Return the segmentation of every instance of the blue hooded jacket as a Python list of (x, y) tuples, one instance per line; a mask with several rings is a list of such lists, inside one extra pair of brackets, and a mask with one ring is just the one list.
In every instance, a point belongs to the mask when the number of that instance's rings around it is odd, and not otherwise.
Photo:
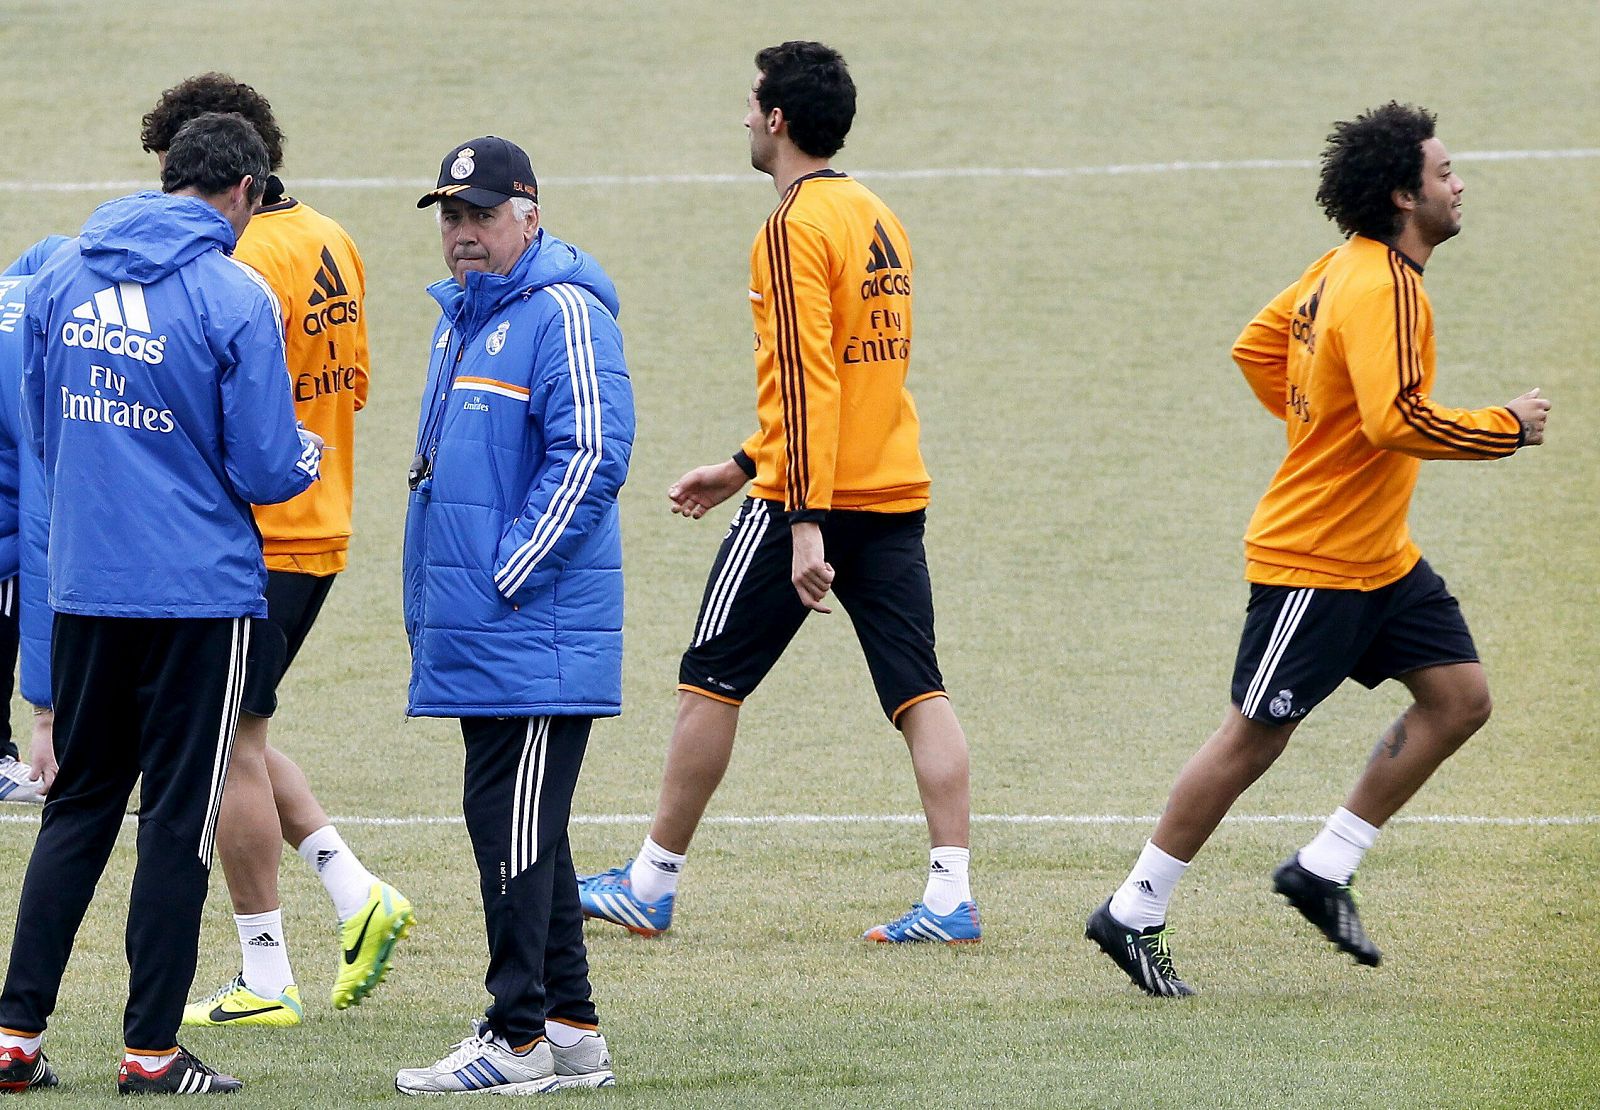
[(51, 706), (49, 654), (54, 613), (48, 606), (45, 561), (49, 522), (44, 504), (44, 478), (42, 462), (31, 452), (19, 449), (24, 312), (32, 271), (24, 268), (26, 255), (9, 272), (23, 276), (0, 277), (0, 575), (17, 574), (16, 609), (19, 628), (20, 688), (23, 697), (36, 706)]
[(43, 238), (31, 246), (0, 274), (0, 277), (27, 276), (34, 275), (59, 248), (72, 241), (69, 237), (53, 234)]
[(264, 616), (265, 567), (250, 504), (280, 502), (304, 490), (315, 477), (318, 453), (296, 429), (276, 299), (259, 275), (231, 259), (235, 231), (216, 209), (199, 198), (142, 192), (101, 205), (87, 221), (75, 249), (60, 250), (40, 269), (27, 296), (22, 408), (23, 442), (43, 459), (50, 526), (48, 551), (49, 603), (56, 612), (111, 617), (204, 618)]
[[(0, 496), (15, 496), (0, 508), (0, 520), (11, 523), (6, 510), (15, 507), (19, 556), (14, 570), (18, 573), (16, 596), (19, 631), (19, 687), (23, 697), (35, 706), (49, 707), (53, 702), (50, 687), (50, 652), (54, 617), (47, 600), (46, 550), (48, 530), (42, 461), (30, 451), (20, 450), (20, 416), (23, 349), (23, 314), (32, 275), (60, 248), (74, 241), (61, 235), (49, 235), (30, 247), (0, 275), (0, 390), (0, 483), (9, 483), (13, 472), (5, 467), (14, 460), (16, 483), (5, 484)], [(4, 567), (6, 537), (12, 533), (0, 533), (0, 567)]]
[(633, 398), (615, 317), (619, 306), (612, 282), (589, 255), (541, 231), (507, 276), (468, 272), (464, 288), (449, 278), (428, 287), (444, 311), (436, 328), (418, 430), (418, 453), (432, 464), (408, 503), (404, 558), (405, 623), (413, 654), (408, 713), (419, 716), (611, 716), (621, 711), (623, 588), (617, 495), (626, 477), (634, 432)]
[(20, 570), (20, 506), (19, 502), (20, 382), (26, 290), (32, 279), (27, 275), (11, 276), (0, 276), (0, 581), (14, 577)]

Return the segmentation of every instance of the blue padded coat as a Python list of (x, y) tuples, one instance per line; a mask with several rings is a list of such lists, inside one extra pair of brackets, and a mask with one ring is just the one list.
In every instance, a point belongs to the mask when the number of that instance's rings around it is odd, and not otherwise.
[(413, 658), (407, 713), (417, 716), (612, 716), (621, 712), (623, 593), (618, 495), (627, 473), (634, 432), (633, 400), (617, 320), (615, 286), (591, 257), (541, 230), (508, 275), (468, 272), (464, 287), (450, 278), (428, 288), (443, 310), (434, 338), (418, 428), (417, 453), (429, 466), (409, 497), (404, 550), (404, 612)]

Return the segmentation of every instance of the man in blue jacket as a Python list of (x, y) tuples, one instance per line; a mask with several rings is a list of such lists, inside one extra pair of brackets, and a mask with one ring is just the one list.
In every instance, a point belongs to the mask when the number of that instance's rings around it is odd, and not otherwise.
[[(29, 508), (22, 495), (30, 483), (29, 460), (19, 455), (20, 386), (23, 345), (22, 320), (30, 278), (68, 238), (52, 234), (32, 246), (0, 274), (0, 687), (4, 693), (0, 705), (9, 704), (12, 678), (16, 670), (20, 643), (38, 626), (37, 614), (27, 613), (31, 585), (26, 575), (29, 558), (26, 549)], [(35, 704), (35, 725), (29, 763), (23, 762), (11, 731), (8, 713), (0, 713), (0, 801), (43, 804), (55, 773), (47, 709), (40, 710), (39, 689), (29, 687), (28, 663), (24, 660), (21, 686), (24, 698)], [(47, 689), (41, 704), (49, 706)], [(48, 639), (48, 621), (45, 617), (45, 634)]]
[(464, 811), (480, 876), (490, 958), (485, 984), (494, 1002), (470, 1035), (434, 1065), (399, 1071), (395, 1086), (405, 1093), (526, 1093), (615, 1082), (591, 997), (579, 899), (567, 832), (571, 801), (593, 718), (620, 714), (623, 594), (617, 494), (626, 476), (634, 429), (631, 388), (624, 361), (614, 285), (590, 256), (540, 230), (536, 181), (526, 152), (504, 139), (489, 135), (458, 146), (443, 158), (438, 184), (418, 205), (437, 205), (444, 257), (452, 276), (428, 289), (443, 309), (434, 337), (411, 476), (404, 556), (405, 623), (413, 654), (409, 714), (460, 718), (465, 745)]
[(108, 202), (93, 213), (76, 245), (53, 256), (34, 278), (25, 311), (22, 423), (24, 448), (43, 458), (49, 519), (49, 604), (56, 611), (51, 662), (58, 770), (25, 879), (0, 1007), (0, 1090), (55, 1083), (40, 1046), (77, 930), (115, 842), (134, 781), (142, 774), (137, 863), (129, 901), (126, 947), (131, 970), (120, 1091), (188, 1094), (237, 1090), (240, 1081), (217, 1073), (177, 1046), (176, 1034), (195, 963), (218, 811), (237, 718), (250, 618), (264, 616), (265, 567), (249, 504), (281, 502), (316, 478), (321, 442), (295, 428), (277, 305), (259, 277), (229, 255), (265, 185), (268, 155), (253, 128), (239, 116), (211, 114), (195, 119), (175, 138), (162, 174), (163, 190)]

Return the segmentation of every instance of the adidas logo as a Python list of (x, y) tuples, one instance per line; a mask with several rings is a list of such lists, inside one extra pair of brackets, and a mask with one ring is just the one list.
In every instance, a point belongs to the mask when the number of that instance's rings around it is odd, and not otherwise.
[(949, 871), (941, 861), (934, 860), (930, 866), (930, 873), (936, 875), (948, 875)]
[(888, 269), (903, 269), (900, 259), (881, 222), (875, 223), (874, 239), (870, 247), (870, 255), (866, 269), (869, 274)]
[(866, 264), (867, 279), (862, 283), (861, 290), (862, 300), (868, 300), (875, 296), (894, 294), (910, 296), (911, 290), (911, 281), (899, 256), (882, 223), (878, 220), (875, 224), (874, 236), (869, 248), (869, 257)]
[(1154, 897), (1153, 885), (1147, 880), (1138, 880), (1134, 885), (1143, 893), (1148, 896)]
[(660, 871), (670, 874), (677, 874), (681, 872), (681, 865), (668, 861), (663, 861), (651, 860), (649, 864)]
[(331, 860), (338, 854), (337, 850), (325, 850), (320, 850), (316, 853), (315, 866), (316, 870), (320, 873)]
[(348, 296), (348, 288), (327, 246), (321, 251), (321, 264), (314, 280), (316, 288), (306, 302), (313, 307), (338, 297)]
[(319, 268), (313, 280), (315, 287), (307, 300), (307, 305), (315, 310), (304, 315), (302, 323), (308, 335), (319, 335), (329, 327), (354, 322), (359, 318), (359, 309), (356, 301), (350, 297), (348, 287), (329, 249), (325, 246), (322, 250)]
[(63, 325), (61, 339), (66, 346), (106, 352), (157, 365), (163, 361), (166, 335), (150, 338), (152, 330), (142, 287), (135, 282), (119, 282), (114, 286), (102, 289), (72, 311), (73, 318)]
[(1326, 278), (1309, 297), (1296, 308), (1291, 323), (1291, 334), (1296, 340), (1306, 344), (1314, 354), (1316, 338), (1314, 326)]
[(249, 946), (268, 947), (276, 947), (280, 946), (280, 942), (270, 934), (265, 932), (250, 939), (247, 943)]

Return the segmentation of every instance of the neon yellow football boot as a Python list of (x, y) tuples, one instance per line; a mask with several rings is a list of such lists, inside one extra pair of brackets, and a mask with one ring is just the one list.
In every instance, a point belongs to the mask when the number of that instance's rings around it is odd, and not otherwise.
[(229, 1026), (286, 1027), (301, 1024), (303, 1009), (298, 988), (290, 983), (281, 995), (273, 999), (256, 994), (247, 987), (241, 974), (209, 996), (186, 1005), (182, 1015), (182, 1024), (189, 1026)]
[(394, 948), (397, 942), (407, 936), (414, 922), (412, 905), (401, 892), (380, 880), (373, 885), (367, 902), (358, 912), (340, 924), (341, 959), (331, 997), (333, 1007), (340, 1010), (358, 1004), (380, 984), (388, 973)]

